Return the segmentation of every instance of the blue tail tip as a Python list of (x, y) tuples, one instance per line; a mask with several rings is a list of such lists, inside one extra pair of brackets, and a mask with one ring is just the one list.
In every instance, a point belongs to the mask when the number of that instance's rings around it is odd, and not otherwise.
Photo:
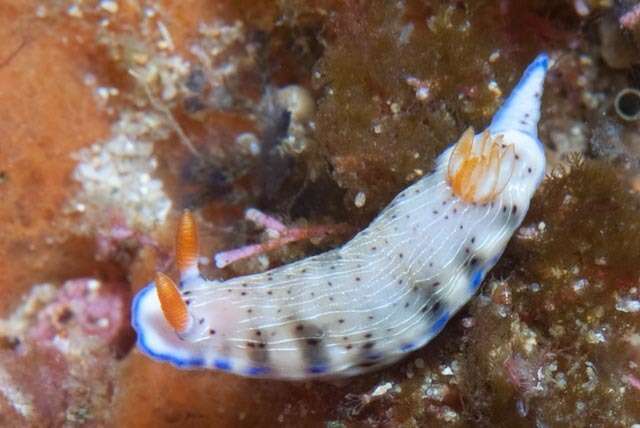
[(545, 52), (541, 52), (536, 58), (532, 64), (532, 66), (536, 66), (534, 67), (540, 66), (547, 70), (549, 65), (549, 57), (547, 53)]

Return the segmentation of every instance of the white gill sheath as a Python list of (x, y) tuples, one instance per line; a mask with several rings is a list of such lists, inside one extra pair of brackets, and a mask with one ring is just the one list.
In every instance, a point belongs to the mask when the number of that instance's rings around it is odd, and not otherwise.
[(140, 291), (133, 302), (132, 323), (138, 335), (138, 346), (144, 353), (183, 368), (211, 368), (248, 376), (296, 379), (324, 376), (348, 376), (389, 364), (427, 343), (442, 330), (449, 319), (474, 295), (485, 275), (495, 264), (528, 210), (530, 199), (544, 176), (545, 166), (544, 150), (537, 136), (541, 94), (548, 65), (548, 57), (542, 53), (529, 65), (520, 81), (485, 131), (476, 135), (469, 129), (457, 143), (438, 156), (433, 172), (402, 191), (369, 226), (340, 248), (262, 273), (220, 281), (203, 279), (196, 265), (182, 271), (181, 288), (174, 295), (184, 301), (181, 318), (171, 312), (163, 317), (155, 281)]

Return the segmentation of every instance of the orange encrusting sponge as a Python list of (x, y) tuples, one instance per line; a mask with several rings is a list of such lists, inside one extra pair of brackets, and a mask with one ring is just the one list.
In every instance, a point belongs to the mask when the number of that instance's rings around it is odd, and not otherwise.
[(155, 280), (156, 289), (162, 311), (166, 320), (177, 333), (183, 332), (188, 328), (189, 320), (189, 316), (187, 306), (183, 300), (179, 291), (173, 280), (161, 272), (157, 272)]
[(178, 269), (182, 273), (197, 265), (198, 253), (198, 242), (197, 229), (194, 218), (190, 211), (185, 210), (179, 223), (176, 239), (176, 261)]

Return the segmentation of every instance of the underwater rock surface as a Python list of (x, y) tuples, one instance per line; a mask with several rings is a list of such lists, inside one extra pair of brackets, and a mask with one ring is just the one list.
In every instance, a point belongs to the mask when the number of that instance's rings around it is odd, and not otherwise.
[[(640, 423), (640, 123), (619, 118), (614, 105), (616, 95), (625, 88), (638, 88), (640, 13), (636, 2), (526, 0), (355, 2), (154, 1), (42, 2), (9, 0), (0, 5), (0, 234), (0, 292), (0, 426), (452, 426), (632, 426)], [(551, 166), (525, 220), (478, 294), (429, 345), (389, 368), (344, 381), (294, 383), (241, 379), (227, 374), (180, 370), (148, 359), (135, 350), (128, 317), (130, 295), (148, 283), (156, 270), (173, 271), (173, 230), (182, 208), (193, 208), (201, 227), (201, 253), (208, 254), (274, 238), (242, 217), (245, 209), (256, 206), (289, 226), (348, 225), (354, 232), (364, 227), (397, 192), (430, 170), (432, 160), (469, 126), (484, 127), (525, 66), (541, 50), (549, 52), (553, 63), (546, 82), (540, 133)], [(211, 260), (206, 274), (219, 278), (259, 271), (331, 248), (350, 236), (337, 234), (326, 239), (295, 242), (216, 270)]]

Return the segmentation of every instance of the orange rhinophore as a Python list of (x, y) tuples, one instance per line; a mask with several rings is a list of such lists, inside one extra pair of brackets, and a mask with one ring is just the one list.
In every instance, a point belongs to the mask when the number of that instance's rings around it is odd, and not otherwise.
[(506, 146), (502, 144), (503, 136), (492, 137), (489, 131), (485, 131), (476, 139), (473, 128), (468, 128), (457, 143), (450, 157), (447, 175), (454, 194), (466, 203), (485, 203), (494, 199), (505, 187), (513, 172), (515, 159), (515, 153), (512, 145)]
[(176, 332), (180, 333), (186, 331), (189, 326), (189, 315), (186, 304), (182, 299), (181, 295), (176, 285), (171, 278), (160, 272), (157, 271), (155, 281), (156, 289), (162, 312), (166, 320)]
[(179, 223), (176, 239), (176, 253), (177, 267), (182, 275), (192, 269), (197, 268), (198, 254), (198, 240), (196, 223), (190, 211), (185, 210)]

